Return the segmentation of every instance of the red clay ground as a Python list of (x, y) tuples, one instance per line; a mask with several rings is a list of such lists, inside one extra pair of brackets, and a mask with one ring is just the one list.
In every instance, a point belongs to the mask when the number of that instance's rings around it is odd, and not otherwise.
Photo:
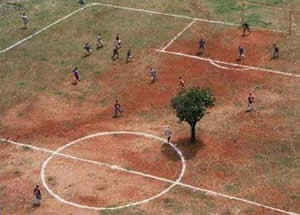
[[(133, 63), (123, 68), (117, 63), (112, 69), (99, 77), (99, 84), (104, 87), (101, 94), (106, 103), (102, 105), (94, 105), (99, 98), (88, 97), (83, 104), (71, 103), (59, 97), (44, 95), (34, 103), (20, 105), (8, 111), (3, 118), (2, 122), (5, 129), (1, 132), (1, 137), (8, 137), (14, 140), (50, 149), (55, 149), (73, 140), (96, 132), (125, 130), (140, 131), (163, 137), (164, 125), (170, 124), (174, 133), (172, 141), (177, 144), (187, 161), (187, 170), (182, 182), (189, 184), (240, 197), (290, 211), (300, 212), (298, 199), (291, 196), (298, 196), (300, 184), (293, 175), (297, 170), (297, 166), (287, 169), (285, 163), (275, 162), (290, 156), (295, 157), (300, 150), (296, 141), (298, 136), (297, 131), (299, 127), (298, 79), (255, 71), (246, 71), (242, 72), (221, 70), (205, 62), (181, 57), (149, 52), (157, 61), (159, 81), (152, 85), (148, 83), (148, 76), (139, 58)], [(51, 176), (50, 185), (60, 194), (76, 203), (101, 206), (118, 205), (148, 197), (166, 187), (166, 184), (123, 173), (117, 173), (104, 168), (68, 160), (64, 158), (58, 158), (48, 164), (47, 177)], [(31, 209), (32, 188), (36, 184), (41, 184), (39, 176), (40, 166), (48, 154), (15, 147), (7, 144), (1, 144), (1, 160), (5, 165), (4, 176), (0, 178), (1, 194), (7, 198), (1, 198), (4, 214), (96, 214), (96, 212), (79, 209), (59, 203), (42, 189), (44, 196), (42, 207), (37, 209)], [(115, 141), (113, 136), (89, 141), (85, 144), (72, 147), (64, 152), (86, 158), (116, 164), (158, 176), (174, 179), (180, 169), (180, 160), (173, 150), (154, 141), (150, 143), (143, 138), (143, 145), (133, 137)], [(272, 211), (228, 200), (204, 196), (200, 193), (181, 188), (177, 188), (161, 198), (135, 209), (150, 214), (205, 214), (209, 213), (228, 214), (276, 214)], [(188, 86), (210, 87), (216, 95), (217, 104), (199, 124), (197, 130), (198, 143), (194, 145), (187, 144), (189, 135), (189, 128), (185, 123), (179, 124), (170, 106), (170, 100), (175, 95), (179, 76), (183, 77)], [(262, 63), (266, 52), (249, 51), (246, 64), (255, 65)], [(247, 45), (256, 45), (267, 50), (271, 35), (261, 32), (256, 35), (264, 39), (259, 43), (247, 37)], [(112, 111), (115, 94), (119, 98), (124, 111), (123, 118), (112, 119)], [(245, 113), (249, 91), (254, 92), (256, 99), (256, 112)], [(229, 42), (214, 52), (219, 59), (234, 59), (236, 51), (229, 56), (223, 51), (230, 48)], [(170, 49), (194, 53), (192, 42), (183, 46), (178, 42)], [(74, 87), (84, 87), (89, 81), (85, 81)], [(281, 183), (277, 184), (276, 178), (280, 176)], [(221, 44), (222, 36), (215, 40)], [(70, 83), (64, 83), (72, 90)], [(233, 35), (238, 35), (239, 31), (234, 31)]]

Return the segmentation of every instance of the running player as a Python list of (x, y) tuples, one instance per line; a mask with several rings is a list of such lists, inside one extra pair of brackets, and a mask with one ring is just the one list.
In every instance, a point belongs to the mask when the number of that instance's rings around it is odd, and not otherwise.
[(88, 55), (91, 55), (92, 53), (92, 49), (90, 44), (88, 43), (86, 43), (83, 48), (86, 50)]
[(115, 102), (114, 108), (115, 110), (115, 115), (114, 116), (115, 118), (119, 116), (121, 116), (122, 111), (121, 110), (121, 106), (118, 101), (117, 99)]
[(184, 91), (185, 89), (185, 83), (182, 77), (179, 77), (179, 88)]
[(248, 108), (247, 112), (250, 112), (254, 110), (254, 97), (251, 92), (250, 94), (249, 92), (248, 101)]
[(75, 79), (74, 83), (77, 83), (79, 80), (80, 82), (79, 73), (78, 67), (75, 67), (72, 71), (75, 77)]
[(272, 59), (277, 59), (279, 56), (279, 49), (277, 45), (275, 44), (273, 44), (273, 50), (272, 55)]
[(129, 49), (126, 55), (126, 62), (128, 65), (129, 61), (130, 63), (132, 59), (131, 50)]
[(103, 42), (101, 33), (98, 33), (97, 40), (97, 49), (102, 48), (104, 47), (104, 43)]
[(167, 142), (169, 145), (171, 138), (172, 132), (169, 125), (168, 125), (165, 130), (165, 135), (167, 138)]
[(243, 25), (243, 32), (242, 36), (246, 36), (246, 31), (250, 34), (251, 34), (250, 27), (248, 23), (246, 21)]
[(112, 58), (112, 60), (120, 59), (119, 58), (119, 53), (118, 48), (115, 47), (113, 50), (113, 54), (111, 58)]
[(150, 70), (150, 78), (152, 83), (155, 83), (153, 82), (157, 81), (157, 74), (155, 70), (151, 67)]
[(120, 49), (121, 47), (121, 41), (119, 35), (120, 34), (117, 34), (115, 42), (115, 48)]

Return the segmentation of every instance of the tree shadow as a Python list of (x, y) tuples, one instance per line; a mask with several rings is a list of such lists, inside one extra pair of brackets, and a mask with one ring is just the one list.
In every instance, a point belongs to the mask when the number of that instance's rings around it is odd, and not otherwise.
[[(182, 153), (185, 160), (190, 160), (194, 158), (197, 154), (199, 150), (205, 147), (205, 145), (203, 141), (200, 137), (197, 138), (195, 143), (193, 144), (190, 143), (190, 137), (186, 137), (184, 138), (178, 139), (174, 141), (171, 141)], [(161, 148), (161, 152), (170, 160), (175, 161), (179, 161), (180, 159), (177, 152), (168, 144), (163, 144)]]

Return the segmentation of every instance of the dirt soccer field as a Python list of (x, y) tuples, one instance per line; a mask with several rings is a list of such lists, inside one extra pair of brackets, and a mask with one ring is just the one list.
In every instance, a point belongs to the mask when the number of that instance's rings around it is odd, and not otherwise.
[[(168, 215), (273, 215), (277, 214), (300, 215), (300, 70), (300, 50), (299, 35), (300, 15), (295, 11), (293, 21), (293, 33), (279, 32), (288, 29), (284, 20), (278, 21), (273, 13), (273, 23), (267, 23), (263, 18), (270, 19), (270, 11), (255, 13), (255, 7), (248, 11), (252, 32), (249, 36), (241, 37), (242, 30), (239, 26), (241, 6), (239, 1), (196, 0), (148, 1), (90, 1), (83, 6), (72, 0), (19, 1), (14, 6), (0, 0), (0, 97), (0, 215), (61, 215)], [(178, 79), (181, 75), (188, 86), (210, 87), (216, 97), (216, 104), (196, 126), (197, 144), (189, 144), (190, 128), (188, 124), (179, 122), (169, 103), (178, 91)], [(284, 8), (300, 9), (298, 1), (270, 1), (268, 5)], [(122, 41), (119, 60), (111, 61), (115, 37), (118, 32)], [(41, 207), (33, 208), (33, 190), (36, 185), (40, 185), (42, 196)], [(247, 112), (247, 98), (250, 91), (255, 95), (255, 112)], [(197, 55), (199, 37), (205, 37), (207, 46), (203, 55)], [(113, 118), (115, 98), (119, 100), (123, 112), (121, 117)], [(245, 48), (245, 59), (242, 63), (236, 62), (238, 47), (241, 43)], [(165, 144), (164, 129), (169, 124), (173, 132), (171, 144)], [(158, 81), (150, 85), (149, 72), (150, 66), (158, 70)], [(281, 50), (279, 59), (271, 60), (272, 46), (275, 42)], [(24, 31), (20, 15), (25, 11), (30, 19), (28, 29)], [(103, 34), (104, 47), (96, 51), (95, 47), (98, 32)], [(77, 65), (81, 82), (74, 86), (72, 70)], [(82, 46), (89, 41), (93, 48), (93, 54), (86, 57)], [(126, 64), (126, 53), (129, 48), (132, 52), (133, 62)]]

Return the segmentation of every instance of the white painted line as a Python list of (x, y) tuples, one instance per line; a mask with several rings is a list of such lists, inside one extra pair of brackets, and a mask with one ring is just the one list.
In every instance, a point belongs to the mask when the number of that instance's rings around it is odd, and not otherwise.
[(231, 68), (223, 66), (220, 65), (214, 62), (214, 60), (210, 59), (209, 60), (210, 63), (218, 68), (226, 70), (233, 70), (240, 71), (249, 70), (246, 68)]
[[(0, 54), (4, 53), (15, 47), (36, 36), (46, 30), (63, 21), (67, 19), (73, 15), (83, 10), (88, 7), (93, 6), (101, 6), (114, 8), (132, 11), (141, 12), (149, 14), (153, 14), (166, 16), (189, 19), (203, 22), (233, 26), (239, 26), (242, 24), (226, 22), (213, 20), (203, 19), (195, 17), (166, 13), (148, 10), (143, 9), (133, 8), (115, 5), (111, 4), (97, 3), (90, 3), (81, 8), (77, 10), (76, 10), (68, 15), (63, 17), (56, 21), (46, 26), (40, 30), (29, 36), (6, 48), (2, 50), (0, 50)], [(252, 28), (255, 29), (260, 29), (268, 31), (278, 32), (285, 33), (289, 33), (285, 31), (280, 31), (261, 28), (257, 27), (259, 28)]]
[(8, 51), (21, 44), (28, 40), (29, 40), (36, 36), (44, 31), (45, 31), (55, 25), (67, 19), (73, 15), (81, 11), (90, 6), (93, 6), (93, 4), (89, 4), (65, 16), (50, 24), (46, 26), (40, 30), (25, 38), (10, 46), (2, 50), (0, 50), (0, 54), (1, 54)]
[(165, 53), (184, 57), (191, 58), (199, 60), (206, 61), (210, 62), (213, 61), (216, 63), (232, 66), (241, 67), (250, 70), (256, 70), (271, 73), (273, 73), (286, 76), (295, 77), (300, 78), (300, 75), (297, 74), (287, 73), (275, 70), (268, 69), (257, 67), (244, 65), (240, 64), (232, 63), (216, 60), (210, 59), (212, 58), (207, 58), (191, 55), (178, 52), (166, 51), (162, 51), (158, 49), (155, 50), (162, 53)]
[(194, 19), (193, 21), (189, 23), (186, 27), (173, 38), (166, 46), (161, 49), (161, 51), (163, 51), (167, 49), (178, 37), (182, 34), (190, 27), (191, 27), (191, 25), (197, 20)]
[[(252, 205), (263, 208), (289, 215), (300, 215), (300, 214), (293, 212), (291, 212), (272, 207), (252, 201), (224, 194), (210, 190), (182, 183), (183, 182), (178, 182), (177, 185), (188, 188), (193, 190), (202, 192), (208, 195), (225, 198), (227, 199), (239, 201), (247, 204)], [(61, 153), (56, 153), (56, 155), (65, 157), (77, 160), (94, 164), (102, 166), (106, 166), (112, 169), (114, 169), (139, 175), (146, 177), (173, 184), (175, 181), (151, 175), (136, 171), (125, 169), (121, 167), (115, 165), (111, 165), (95, 161), (79, 158)], [(50, 153), (53, 155), (55, 151), (34, 146), (20, 143), (5, 139), (1, 138), (0, 141), (5, 142), (19, 146), (26, 147), (36, 150), (45, 152)], [(84, 139), (82, 138), (78, 140), (76, 141), (80, 141)], [(166, 141), (160, 138), (158, 138), (165, 142), (167, 142)], [(93, 137), (93, 135), (90, 136)]]
[[(180, 182), (185, 172), (186, 167), (185, 160), (180, 150), (176, 148), (173, 144), (169, 143), (170, 146), (176, 151), (180, 158), (182, 163), (182, 169), (176, 181), (173, 181), (169, 187), (157, 194), (147, 199), (135, 202), (120, 206), (110, 207), (104, 208), (106, 207), (94, 207), (83, 205), (68, 201), (64, 199), (58, 195), (53, 192), (48, 186), (45, 179), (45, 169), (49, 161), (56, 155), (68, 147), (78, 143), (81, 141), (99, 136), (109, 135), (122, 134), (127, 134), (144, 136), (150, 138), (156, 139), (165, 143), (167, 143), (167, 141), (161, 138), (148, 134), (140, 132), (120, 131), (113, 132), (102, 132), (84, 137), (67, 144), (59, 148), (53, 153), (50, 156), (43, 164), (41, 170), (41, 178), (43, 185), (48, 192), (59, 201), (63, 203), (68, 204), (80, 208), (95, 210), (114, 210), (134, 206), (139, 204), (143, 204), (160, 197), (166, 193)], [(110, 165), (110, 168), (140, 175), (140, 176), (149, 177), (158, 181), (159, 177), (153, 176), (143, 173), (135, 171), (122, 168), (115, 165)]]

